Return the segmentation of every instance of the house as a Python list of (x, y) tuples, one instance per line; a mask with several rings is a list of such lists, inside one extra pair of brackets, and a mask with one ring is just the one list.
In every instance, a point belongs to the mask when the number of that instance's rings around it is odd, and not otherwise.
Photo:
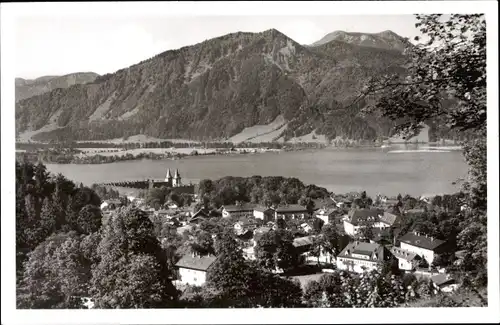
[(207, 272), (216, 260), (216, 257), (212, 255), (201, 256), (195, 253), (184, 255), (175, 265), (178, 271), (178, 275), (179, 279), (177, 283), (185, 285), (193, 285), (200, 286), (204, 284), (206, 280), (206, 276)]
[(387, 226), (388, 227), (379, 227), (379, 228), (398, 227), (401, 222), (401, 217), (400, 217), (397, 215), (384, 211), (383, 213), (379, 215), (379, 221)]
[(101, 204), (100, 208), (103, 210), (113, 210), (122, 206), (123, 205), (121, 201), (118, 199), (109, 199), (111, 200), (106, 200)]
[(247, 219), (242, 219), (240, 220), (234, 224), (234, 229), (237, 234), (240, 234), (246, 231), (246, 230), (250, 230), (252, 231), (257, 227), (255, 222), (253, 220)]
[(273, 220), (274, 211), (270, 208), (269, 208), (262, 206), (256, 206), (253, 211), (253, 215), (256, 219), (260, 219), (264, 221), (264, 222), (268, 222), (272, 220)]
[(368, 243), (355, 241), (350, 243), (338, 254), (336, 264), (338, 269), (352, 271), (358, 273), (362, 273), (366, 271), (376, 270), (379, 264), (390, 259), (391, 257), (390, 253), (384, 246), (374, 243)]
[(447, 274), (443, 273), (439, 273), (439, 274), (434, 275), (430, 278), (434, 287), (436, 291), (447, 292), (451, 292), (456, 290), (458, 286), (458, 285), (454, 279), (450, 278)]
[(311, 250), (315, 237), (316, 236), (304, 236), (306, 237), (302, 237), (294, 238), (293, 242), (293, 246), (297, 249), (299, 253), (303, 253)]
[(315, 215), (316, 217), (324, 222), (324, 225), (332, 223), (336, 210), (335, 208), (322, 208), (318, 210), (317, 210)]
[(170, 201), (166, 203), (165, 206), (169, 208), (167, 209), (175, 209), (179, 208), (178, 204), (177, 203), (173, 201)]
[(304, 232), (308, 233), (312, 231), (313, 230), (313, 226), (306, 222), (307, 223), (302, 223), (300, 226), (300, 227)]
[(253, 215), (254, 211), (254, 206), (250, 204), (244, 203), (246, 204), (234, 205), (226, 205), (222, 207), (222, 215), (224, 218), (233, 217), (239, 217), (249, 215)]
[(272, 230), (272, 228), (268, 227), (259, 227), (253, 231), (253, 237), (254, 245), (256, 245), (257, 241), (266, 233)]
[(177, 233), (182, 236), (186, 231), (191, 231), (193, 227), (192, 225), (184, 225), (186, 226), (178, 227), (177, 229)]
[(384, 214), (384, 211), (380, 209), (352, 209), (349, 213), (344, 219), (344, 230), (349, 236), (353, 237), (357, 235), (361, 227), (364, 227), (365, 224), (370, 223), (373, 228), (384, 228), (389, 227), (385, 222), (381, 222), (379, 216)]
[(255, 260), (255, 257), (254, 246), (249, 246), (242, 249), (243, 255), (244, 258), (248, 260)]
[(251, 241), (253, 237), (253, 231), (247, 229), (237, 234), (237, 237), (240, 241), (247, 242)]
[(304, 207), (300, 205), (294, 205), (290, 204), (292, 205), (281, 206), (274, 209), (275, 216), (275, 220), (281, 219), (281, 218), (285, 220), (294, 219), (303, 219), (310, 215), (309, 211)]
[(209, 214), (205, 209), (201, 209), (196, 212), (188, 219), (188, 223), (194, 224), (198, 224), (203, 221), (209, 218)]
[(391, 249), (391, 253), (398, 259), (398, 266), (400, 270), (408, 271), (412, 271), (417, 267), (421, 260), (420, 256), (415, 253), (408, 251), (398, 247), (394, 247)]
[(400, 244), (401, 249), (402, 249), (415, 253), (426, 260), (429, 265), (431, 265), (434, 259), (435, 255), (441, 253), (446, 252), (447, 248), (446, 242), (426, 235), (422, 235), (416, 232), (410, 232), (399, 238)]
[(319, 251), (319, 256), (315, 256), (311, 254), (316, 236), (312, 235), (312, 236), (299, 237), (294, 239), (293, 245), (297, 250), (301, 257), (303, 263), (311, 263), (315, 264), (320, 263), (332, 263), (333, 256), (326, 251), (321, 247)]

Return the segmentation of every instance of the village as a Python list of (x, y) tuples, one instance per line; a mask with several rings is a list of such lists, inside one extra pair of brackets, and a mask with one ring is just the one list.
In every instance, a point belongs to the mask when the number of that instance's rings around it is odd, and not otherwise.
[[(238, 203), (231, 205), (223, 205), (217, 209), (211, 209), (201, 204), (201, 200), (191, 184), (188, 189), (193, 192), (181, 194), (192, 196), (191, 203), (181, 205), (173, 200), (168, 200), (161, 206), (152, 206), (147, 204), (144, 198), (133, 197), (129, 196), (126, 203), (139, 208), (161, 224), (167, 224), (178, 236), (193, 239), (194, 233), (205, 223), (213, 222), (221, 224), (232, 229), (242, 251), (244, 258), (251, 261), (256, 259), (255, 250), (260, 238), (267, 233), (281, 229), (285, 229), (294, 233), (293, 246), (300, 258), (290, 271), (276, 267), (273, 273), (298, 279), (304, 288), (308, 281), (320, 278), (322, 274), (345, 271), (359, 274), (379, 269), (383, 264), (393, 265), (403, 274), (412, 274), (419, 278), (428, 279), (432, 284), (434, 292), (452, 292), (458, 288), (459, 282), (447, 270), (451, 260), (440, 257), (453, 255), (453, 264), (458, 265), (461, 261), (461, 252), (455, 252), (454, 239), (445, 240), (435, 238), (426, 233), (405, 229), (405, 219), (424, 214), (432, 205), (433, 198), (424, 196), (417, 199), (417, 208), (404, 208), (401, 203), (402, 198), (390, 198), (379, 195), (369, 208), (355, 203), (367, 194), (351, 193), (343, 196), (332, 194), (328, 197), (310, 201), (307, 206), (296, 204), (263, 206), (262, 204)], [(208, 271), (217, 259), (216, 254), (209, 252), (200, 253), (192, 251), (186, 253), (175, 263), (176, 275), (173, 282), (180, 291), (190, 286), (201, 286), (205, 284)], [(338, 247), (327, 249), (317, 243), (322, 231), (328, 227), (333, 227), (340, 236)], [(173, 173), (168, 170), (162, 185), (170, 186), (172, 190), (185, 188), (178, 170)], [(124, 205), (123, 200), (105, 200), (101, 206), (104, 217)], [(217, 231), (210, 233), (213, 241), (217, 240)], [(464, 205), (459, 208), (463, 210), (468, 208)]]

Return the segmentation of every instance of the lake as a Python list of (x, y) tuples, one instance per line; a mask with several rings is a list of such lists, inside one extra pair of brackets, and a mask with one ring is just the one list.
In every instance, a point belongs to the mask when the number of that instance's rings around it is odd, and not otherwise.
[(254, 175), (296, 177), (306, 184), (313, 184), (324, 187), (335, 193), (366, 190), (369, 195), (383, 194), (387, 195), (408, 194), (413, 195), (455, 193), (460, 187), (451, 183), (466, 176), (468, 168), (460, 151), (423, 151), (391, 153), (388, 149), (372, 148), (368, 149), (319, 149), (290, 152), (281, 152), (239, 155), (195, 156), (177, 160), (140, 160), (119, 162), (107, 164), (47, 164), (48, 170), (53, 173), (61, 173), (73, 181), (87, 185), (106, 182), (152, 179), (163, 179), (168, 168), (176, 170), (178, 168), (184, 183), (195, 182), (205, 178), (216, 179), (226, 176), (250, 176)]

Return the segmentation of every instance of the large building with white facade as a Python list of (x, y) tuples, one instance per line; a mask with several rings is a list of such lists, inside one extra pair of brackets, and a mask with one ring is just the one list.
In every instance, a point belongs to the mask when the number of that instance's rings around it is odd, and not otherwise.
[(360, 229), (368, 224), (371, 224), (373, 228), (380, 229), (388, 228), (393, 226), (397, 219), (397, 216), (386, 212), (380, 209), (355, 209), (350, 211), (348, 215), (344, 217), (344, 230), (349, 236), (354, 237), (358, 234)]
[(445, 241), (434, 238), (430, 236), (424, 235), (414, 232), (410, 232), (399, 238), (400, 243), (400, 248), (407, 251), (414, 253), (426, 260), (429, 265), (431, 265), (436, 255), (445, 252), (448, 248)]
[(355, 241), (350, 243), (337, 255), (336, 264), (338, 269), (343, 270), (352, 271), (358, 273), (368, 272), (377, 269), (378, 265), (390, 259), (392, 254), (383, 246), (378, 244)]
[(398, 262), (398, 266), (400, 270), (409, 271), (413, 271), (418, 265), (421, 260), (420, 256), (413, 252), (408, 251), (404, 249), (397, 247), (392, 247), (391, 252), (395, 258), (397, 258)]

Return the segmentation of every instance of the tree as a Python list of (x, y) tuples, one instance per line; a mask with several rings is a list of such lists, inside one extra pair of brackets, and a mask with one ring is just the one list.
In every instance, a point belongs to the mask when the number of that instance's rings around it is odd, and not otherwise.
[(285, 230), (272, 230), (262, 235), (262, 236), (257, 242), (255, 249), (255, 255), (259, 265), (265, 269), (272, 271), (278, 268), (285, 270), (292, 268), (298, 264), (298, 254), (293, 244), (293, 238), (290, 232)]
[(168, 267), (168, 263), (159, 243), (153, 234), (153, 224), (143, 211), (128, 207), (113, 215), (102, 225), (102, 237), (97, 250), (99, 262), (92, 270), (92, 278), (90, 282), (91, 293), (96, 303), (96, 308), (143, 308), (168, 307), (173, 305), (177, 297), (177, 292), (171, 282), (172, 272)]
[(87, 296), (87, 286), (90, 276), (90, 262), (84, 257), (80, 247), (81, 239), (75, 232), (58, 234), (51, 236), (37, 247), (30, 255), (25, 267), (23, 275), (18, 288), (18, 308), (83, 308), (81, 298)]
[(319, 236), (319, 243), (323, 250), (327, 252), (332, 256), (336, 256), (340, 251), (340, 236), (335, 226), (330, 224), (328, 224), (323, 227)]
[(232, 233), (226, 230), (217, 241), (217, 259), (207, 273), (207, 284), (212, 286), (216, 289), (221, 292), (220, 296), (229, 302), (233, 302), (237, 305), (243, 302), (244, 298), (251, 294), (246, 287), (249, 280), (248, 273), (248, 267), (244, 260), (243, 255)]
[(82, 208), (78, 214), (77, 221), (77, 226), (80, 233), (85, 234), (89, 234), (97, 231), (101, 228), (102, 216), (101, 211), (99, 207), (89, 204), (87, 204)]
[[(447, 127), (451, 130), (458, 130), (468, 135), (468, 139), (463, 146), (465, 159), (470, 168), (468, 180), (463, 184), (463, 190), (467, 195), (468, 205), (472, 207), (468, 216), (469, 224), (461, 231), (467, 233), (470, 227), (477, 227), (477, 222), (486, 225), (487, 190), (486, 175), (487, 166), (486, 158), (486, 21), (483, 14), (463, 15), (455, 14), (445, 18), (441, 15), (417, 15), (417, 26), (426, 38), (421, 44), (409, 48), (407, 54), (407, 74), (404, 78), (399, 76), (383, 76), (372, 81), (368, 86), (365, 93), (375, 93), (380, 96), (367, 112), (377, 112), (397, 123), (396, 129), (408, 136), (413, 134), (421, 128), (423, 123), (431, 121)], [(475, 250), (469, 253), (479, 257), (476, 263), (478, 269), (484, 269), (486, 260), (486, 242), (480, 234), (474, 241)]]

